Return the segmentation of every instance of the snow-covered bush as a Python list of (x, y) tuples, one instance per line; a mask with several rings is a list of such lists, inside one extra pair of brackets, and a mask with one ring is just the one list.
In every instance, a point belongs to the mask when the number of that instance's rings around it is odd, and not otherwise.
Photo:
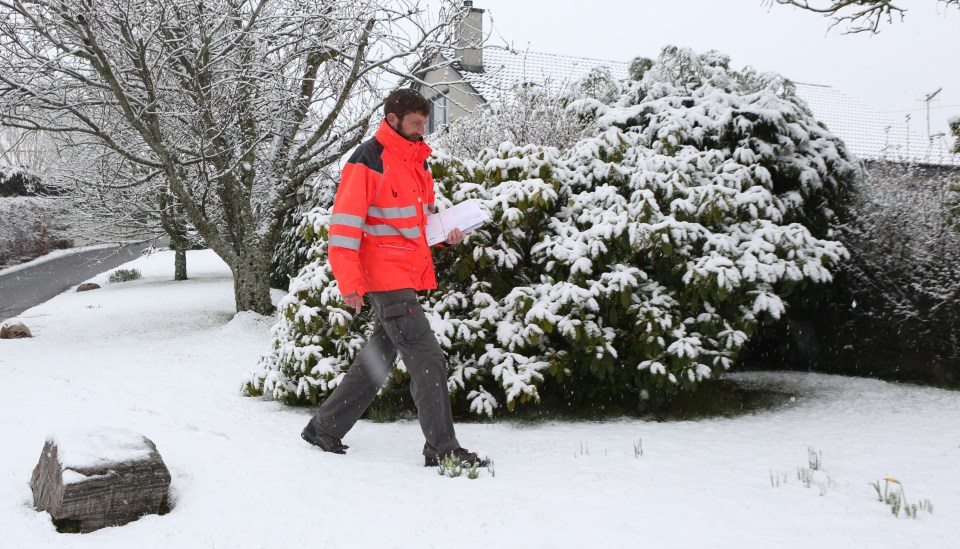
[(117, 269), (109, 275), (108, 280), (109, 283), (120, 283), (138, 280), (142, 278), (142, 274), (140, 270), (136, 269)]
[[(478, 415), (548, 398), (583, 404), (665, 397), (732, 367), (759, 323), (778, 320), (793, 295), (810, 283), (827, 283), (846, 252), (830, 233), (858, 167), (838, 140), (821, 128), (778, 75), (731, 71), (725, 55), (667, 48), (639, 81), (626, 82), (614, 104), (583, 99), (575, 107), (595, 120), (598, 130), (567, 149), (506, 143), (467, 159), (438, 155), (432, 165), (442, 206), (470, 199), (480, 202), (493, 218), (463, 245), (434, 253), (441, 287), (423, 300), (434, 329), (449, 359), (450, 392)], [(263, 357), (244, 388), (250, 394), (263, 394), (290, 402), (316, 402), (336, 384), (371, 329), (369, 313), (356, 318), (342, 306), (326, 258), (325, 233), (330, 211), (316, 210), (306, 218), (302, 233), (312, 244), (312, 261), (293, 282), (274, 331), (274, 349)]]
[(945, 187), (944, 204), (946, 208), (947, 220), (951, 223), (958, 234), (960, 234), (960, 174), (955, 174), (946, 180)]
[(65, 228), (60, 222), (62, 205), (55, 200), (35, 197), (0, 197), (0, 267), (24, 262), (59, 248), (69, 247), (73, 243), (65, 235)]
[(42, 185), (39, 177), (28, 168), (0, 165), (0, 267), (24, 262), (57, 249), (72, 246), (72, 241), (67, 237), (63, 221), (62, 202), (55, 199), (40, 197), (58, 194), (59, 189)]
[(954, 151), (960, 154), (960, 116), (956, 117), (951, 117), (948, 121), (954, 140)]
[(533, 86), (519, 85), (495, 98), (491, 98), (490, 106), (472, 114), (455, 119), (434, 134), (428, 136), (432, 147), (460, 158), (476, 157), (484, 148), (496, 148), (501, 143), (531, 143), (566, 150), (586, 135), (591, 126), (590, 120), (567, 108), (572, 99), (607, 89), (601, 87), (602, 80), (598, 76), (585, 82), (568, 84), (548, 80), (543, 85)]
[(304, 216), (298, 232), (309, 245), (308, 256), (313, 258), (289, 284), (289, 293), (278, 305), (279, 320), (272, 330), (273, 350), (262, 357), (257, 367), (244, 384), (244, 391), (252, 396), (263, 395), (291, 404), (316, 403), (331, 391), (362, 346), (366, 334), (360, 333), (372, 322), (368, 306), (366, 316), (357, 317), (343, 305), (327, 260), (327, 229), (330, 217), (328, 208), (318, 208)]
[(852, 201), (850, 221), (843, 227), (842, 238), (851, 255), (840, 274), (839, 296), (833, 300), (850, 304), (831, 321), (833, 325), (823, 327), (825, 344), (830, 347), (834, 334), (849, 333), (829, 349), (821, 367), (846, 373), (854, 372), (906, 380), (958, 384), (960, 377), (960, 269), (960, 177), (939, 169), (901, 164), (879, 164), (871, 166), (871, 177), (856, 188)]
[(15, 168), (3, 165), (0, 165), (0, 197), (25, 196), (36, 196), (39, 179), (28, 170), (21, 168)]
[(927, 317), (928, 308), (958, 303), (960, 296), (960, 271), (956, 267), (960, 261), (960, 231), (956, 230), (954, 210), (958, 203), (957, 178), (946, 178), (930, 170), (906, 165), (889, 164), (873, 167), (871, 179), (857, 187), (852, 204), (855, 215), (844, 228), (844, 236), (853, 258), (845, 268), (857, 270), (863, 283), (857, 288), (886, 301), (889, 306), (884, 316), (934, 320)]
[(288, 289), (290, 282), (309, 261), (310, 243), (303, 239), (298, 229), (303, 222), (305, 214), (315, 208), (328, 208), (332, 206), (340, 174), (333, 175), (334, 170), (327, 168), (320, 171), (319, 175), (300, 188), (297, 193), (297, 205), (285, 215), (278, 244), (271, 259), (270, 276), (271, 287), (276, 288)]

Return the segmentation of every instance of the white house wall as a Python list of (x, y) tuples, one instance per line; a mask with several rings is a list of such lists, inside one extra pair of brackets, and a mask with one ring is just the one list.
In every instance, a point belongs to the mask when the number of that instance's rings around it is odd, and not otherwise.
[(432, 100), (439, 95), (447, 96), (448, 112), (448, 119), (451, 121), (474, 112), (480, 107), (480, 96), (467, 85), (458, 71), (452, 67), (445, 68), (429, 72), (423, 79), (426, 85), (421, 89), (421, 93), (427, 98)]

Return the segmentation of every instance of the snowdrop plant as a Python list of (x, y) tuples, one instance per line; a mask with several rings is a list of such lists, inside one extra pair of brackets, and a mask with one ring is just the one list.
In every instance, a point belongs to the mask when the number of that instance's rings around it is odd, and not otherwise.
[[(548, 398), (584, 406), (624, 399), (637, 403), (666, 398), (731, 368), (761, 322), (775, 322), (807, 285), (830, 283), (833, 270), (848, 253), (830, 234), (859, 166), (840, 142), (815, 121), (779, 75), (732, 71), (725, 55), (667, 48), (638, 80), (625, 82), (614, 103), (583, 99), (570, 105), (582, 115), (593, 117), (599, 130), (565, 150), (528, 144), (505, 143), (467, 159), (436, 153), (432, 166), (441, 208), (468, 199), (477, 200), (493, 218), (461, 246), (434, 254), (441, 287), (427, 296), (425, 308), (449, 362), (449, 389), (454, 398), (475, 414), (488, 416)], [(248, 394), (264, 394), (290, 402), (315, 402), (336, 385), (372, 325), (369, 317), (357, 318), (342, 305), (326, 260), (327, 210), (317, 209), (306, 216), (300, 232), (311, 243), (312, 262), (294, 279), (274, 331), (274, 349), (263, 357), (245, 385)], [(402, 363), (394, 373), (403, 378)]]
[(787, 472), (778, 471), (776, 473), (771, 470), (770, 473), (770, 481), (772, 487), (777, 488), (782, 485), (786, 485), (788, 481), (789, 476)]
[(817, 471), (821, 470), (822, 466), (822, 451), (818, 451), (812, 447), (808, 447), (808, 465), (809, 469), (813, 471)]
[[(817, 473), (818, 469), (814, 469), (812, 465), (807, 467), (797, 467), (797, 478), (805, 488), (810, 488), (816, 484), (820, 496), (825, 496), (829, 490), (834, 484), (833, 480), (828, 475), (823, 479), (818, 479)], [(779, 476), (775, 485), (775, 487), (779, 486)], [(784, 477), (784, 483), (786, 483), (786, 478)], [(773, 476), (771, 480), (773, 483)]]
[(474, 463), (468, 467), (467, 472), (467, 478), (472, 480), (478, 478), (480, 473), (479, 472), (478, 464)]
[[(438, 463), (438, 474), (441, 476), (446, 476), (453, 478), (461, 476), (464, 466), (462, 462), (457, 458), (451, 455), (447, 455)], [(478, 475), (476, 466), (468, 466), (468, 477), (474, 480)]]
[[(877, 493), (879, 501), (889, 506), (892, 514), (896, 517), (903, 511), (906, 517), (916, 519), (919, 511), (933, 512), (933, 506), (929, 499), (925, 499), (921, 500), (917, 503), (912, 504), (907, 502), (904, 489), (902, 484), (899, 480), (886, 476), (883, 480), (883, 488), (881, 489), (879, 480), (871, 484)], [(898, 487), (890, 490), (890, 484), (894, 484)]]
[(811, 486), (814, 481), (814, 470), (810, 468), (806, 467), (797, 467), (797, 477), (800, 482), (807, 488), (811, 487)]

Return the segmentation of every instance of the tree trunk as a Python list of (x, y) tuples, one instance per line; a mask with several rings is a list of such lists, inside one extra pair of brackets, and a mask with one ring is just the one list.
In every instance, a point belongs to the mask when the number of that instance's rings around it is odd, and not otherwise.
[(174, 280), (179, 281), (183, 281), (188, 279), (187, 274), (186, 250), (181, 248), (175, 248), (175, 261), (174, 263), (175, 267)]
[(174, 275), (174, 280), (179, 281), (188, 280), (187, 271), (186, 251), (190, 246), (190, 241), (186, 236), (185, 232), (172, 230), (169, 225), (165, 225), (170, 241), (170, 248), (174, 250), (175, 254), (174, 265), (175, 270)]
[(160, 208), (160, 220), (163, 228), (170, 240), (170, 247), (175, 251), (174, 276), (174, 281), (183, 281), (188, 279), (187, 272), (186, 252), (192, 245), (185, 226), (183, 208), (172, 195), (163, 192), (158, 196)]
[(275, 311), (270, 295), (269, 271), (270, 267), (270, 255), (256, 245), (245, 245), (235, 264), (230, 266), (234, 276), (234, 288), (237, 311), (252, 311), (264, 315), (272, 315)]

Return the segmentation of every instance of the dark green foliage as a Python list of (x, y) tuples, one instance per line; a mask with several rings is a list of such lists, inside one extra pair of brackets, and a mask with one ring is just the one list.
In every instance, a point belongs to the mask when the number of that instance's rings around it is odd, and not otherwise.
[(782, 324), (764, 328), (749, 355), (750, 364), (764, 368), (779, 367), (875, 377), (956, 387), (960, 385), (960, 269), (960, 235), (952, 211), (955, 197), (960, 196), (960, 171), (951, 168), (887, 163), (869, 164), (869, 177), (855, 187), (848, 220), (837, 229), (851, 256), (838, 272), (835, 284), (806, 294), (804, 299), (797, 302)]
[(24, 171), (18, 170), (12, 170), (5, 168), (0, 168), (0, 197), (23, 196), (36, 196), (35, 188), (40, 179), (35, 176), (31, 175)]
[(141, 279), (142, 275), (140, 271), (136, 269), (117, 269), (109, 275), (108, 282), (113, 283), (118, 283), (132, 281)]
[(280, 231), (279, 242), (271, 259), (270, 276), (271, 287), (285, 289), (289, 287), (290, 282), (308, 262), (310, 246), (298, 231), (303, 221), (305, 213), (317, 208), (327, 209), (332, 207), (336, 189), (339, 178), (335, 176), (332, 170), (325, 170), (309, 184), (302, 187), (298, 193), (298, 205), (285, 214)]
[(28, 169), (24, 168), (11, 168), (0, 165), (0, 197), (14, 197), (59, 196), (63, 194), (64, 189), (54, 186), (44, 184), (39, 177)]
[(628, 70), (631, 80), (640, 81), (648, 70), (653, 67), (654, 61), (650, 59), (642, 57), (637, 57), (631, 61)]

